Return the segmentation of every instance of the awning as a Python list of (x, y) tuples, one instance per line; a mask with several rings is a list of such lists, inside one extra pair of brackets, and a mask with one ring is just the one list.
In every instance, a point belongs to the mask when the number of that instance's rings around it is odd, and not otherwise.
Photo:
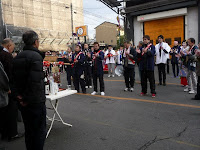
[(111, 7), (116, 7), (121, 6), (121, 3), (117, 0), (99, 0), (104, 3), (105, 3)]

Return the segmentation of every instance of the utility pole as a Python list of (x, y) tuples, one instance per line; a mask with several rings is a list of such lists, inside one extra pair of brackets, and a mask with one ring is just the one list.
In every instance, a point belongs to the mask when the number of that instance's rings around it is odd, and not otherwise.
[(74, 29), (73, 22), (73, 7), (71, 2), (71, 22), (72, 36), (72, 50), (74, 50), (74, 34), (73, 36), (74, 32), (73, 27)]
[(120, 9), (118, 7), (118, 17), (119, 29), (118, 28), (119, 32), (119, 47), (121, 44), (121, 42), (120, 35), (121, 37), (120, 32), (120, 27), (121, 29), (120, 24)]

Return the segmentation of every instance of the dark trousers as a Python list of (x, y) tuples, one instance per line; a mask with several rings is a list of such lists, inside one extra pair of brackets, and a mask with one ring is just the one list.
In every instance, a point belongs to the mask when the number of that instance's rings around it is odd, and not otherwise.
[(46, 137), (46, 108), (45, 103), (41, 103), (39, 104), (29, 105), (25, 107), (20, 106), (19, 105), (22, 116), (24, 124), (25, 130), (25, 141), (27, 150), (43, 150), (44, 145)]
[(71, 68), (66, 68), (67, 78), (68, 85), (71, 85), (71, 81), (72, 73), (72, 68), (70, 67)]
[[(175, 77), (179, 75), (179, 67), (178, 63), (172, 63), (173, 74), (174, 76)], [(177, 74), (175, 70), (177, 69)]]
[(167, 72), (169, 75), (169, 63), (170, 59), (167, 59)]
[(197, 91), (197, 95), (196, 93), (195, 98), (196, 99), (200, 100), (200, 76), (198, 76)]
[(9, 95), (9, 102), (8, 106), (5, 107), (0, 109), (0, 117), (1, 119), (0, 128), (3, 140), (5, 138), (9, 138), (8, 139), (12, 137), (17, 135), (18, 133), (17, 127), (17, 123), (18, 109), (16, 101), (14, 101)]
[(86, 86), (91, 86), (92, 84), (92, 67), (90, 65), (86, 65), (85, 68), (85, 76)]
[(135, 68), (132, 68), (124, 67), (124, 75), (126, 88), (131, 88), (129, 87), (133, 88), (134, 87), (135, 77)]
[(101, 75), (97, 75), (97, 73), (94, 73), (93, 75), (93, 79), (94, 91), (98, 92), (97, 87), (97, 80), (99, 77), (100, 88), (100, 92), (104, 92), (105, 91), (104, 82), (103, 74)]
[(159, 64), (158, 63), (158, 67), (159, 79), (159, 83), (161, 84), (163, 83), (161, 82), (166, 83), (166, 71), (165, 66), (167, 66), (163, 63)]
[(73, 77), (74, 87), (75, 85), (75, 90), (77, 90), (78, 94), (80, 92), (79, 85), (81, 85), (82, 92), (85, 93), (86, 91), (85, 84), (85, 80), (80, 77), (82, 76), (77, 73), (74, 73)]
[(141, 71), (142, 80), (141, 82), (142, 90), (142, 91), (145, 95), (147, 92), (147, 78), (149, 80), (150, 84), (151, 93), (154, 94), (156, 94), (155, 89), (155, 82), (154, 71), (150, 71), (145, 70)]

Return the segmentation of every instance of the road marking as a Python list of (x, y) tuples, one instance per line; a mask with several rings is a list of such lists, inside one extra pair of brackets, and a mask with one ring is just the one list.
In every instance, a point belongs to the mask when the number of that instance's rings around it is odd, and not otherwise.
[[(104, 80), (104, 81), (117, 82), (126, 82), (123, 80)], [(181, 86), (181, 84), (175, 83), (165, 83), (168, 85), (177, 85)], [(136, 83), (140, 83), (140, 81), (136, 81)], [(158, 84), (158, 82), (155, 83)]]
[(170, 141), (175, 142), (179, 144), (181, 144), (193, 147), (200, 148), (200, 145), (196, 145), (192, 144), (182, 141), (175, 140), (169, 139)]
[(169, 105), (173, 106), (177, 106), (191, 108), (199, 108), (200, 110), (200, 106), (194, 105), (185, 104), (177, 103), (165, 102), (161, 101), (149, 100), (142, 99), (130, 98), (118, 97), (108, 96), (94, 95), (88, 94), (84, 94), (78, 93), (78, 95), (85, 95), (90, 96), (103, 98), (107, 98), (121, 100), (135, 101), (142, 102), (161, 104)]

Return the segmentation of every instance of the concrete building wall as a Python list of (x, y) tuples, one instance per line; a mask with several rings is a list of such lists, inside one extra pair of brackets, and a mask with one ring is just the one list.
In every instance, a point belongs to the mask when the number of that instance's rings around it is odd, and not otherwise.
[[(11, 25), (17, 27), (23, 27), (32, 29), (36, 31), (37, 31), (41, 38), (51, 38), (68, 39), (68, 42), (69, 41), (72, 34), (71, 25), (71, 11), (70, 6), (71, 2), (73, 4), (73, 8), (75, 13), (73, 14), (74, 22), (74, 32), (76, 26), (80, 26), (84, 25), (83, 6), (83, 0), (2, 0), (2, 10), (4, 23), (7, 25)], [(66, 8), (66, 6), (68, 7), (70, 8)]]
[(96, 41), (100, 43), (104, 43), (110, 45), (117, 46), (117, 37), (118, 33), (117, 29), (117, 25), (112, 23), (106, 22), (100, 25), (96, 28)]
[(143, 41), (143, 22), (139, 22), (137, 21), (137, 17), (134, 17), (134, 24), (133, 22), (134, 26), (134, 30), (135, 28), (134, 33), (134, 44), (137, 46), (139, 42), (139, 41)]
[(191, 38), (191, 37), (195, 38), (196, 42), (197, 45), (198, 41), (198, 7), (190, 7), (189, 9), (188, 7), (187, 22), (187, 28), (186, 26), (187, 30), (187, 35), (186, 33), (187, 37), (185, 38)]

